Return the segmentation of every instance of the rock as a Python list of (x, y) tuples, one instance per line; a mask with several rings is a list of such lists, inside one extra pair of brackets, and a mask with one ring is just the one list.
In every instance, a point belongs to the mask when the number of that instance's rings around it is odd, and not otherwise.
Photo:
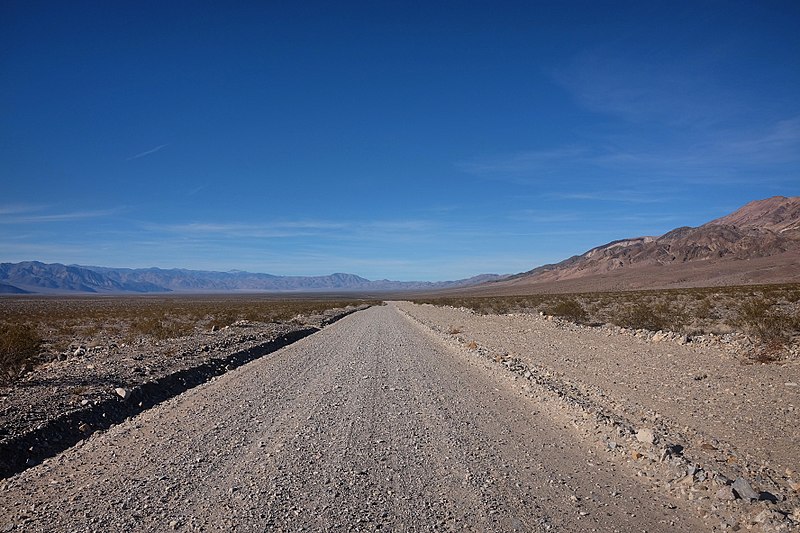
[(732, 488), (739, 497), (739, 498), (747, 500), (758, 500), (759, 495), (750, 485), (747, 480), (739, 476), (732, 485)]
[(654, 432), (651, 429), (645, 428), (637, 431), (636, 437), (638, 441), (643, 443), (650, 444), (655, 443), (656, 439)]
[(84, 356), (86, 353), (86, 349), (82, 346), (80, 347), (78, 347), (73, 353), (73, 355), (77, 357)]
[(88, 399), (82, 399), (80, 403), (82, 405), (80, 406), (85, 406), (89, 404), (90, 403)]
[(736, 496), (731, 486), (726, 486), (721, 488), (717, 491), (715, 495), (717, 499), (726, 501), (735, 500)]
[(119, 396), (124, 400), (128, 398), (130, 393), (126, 389), (119, 387), (115, 389), (115, 393)]
[(78, 427), (79, 430), (84, 433), (87, 433), (91, 431), (91, 427), (88, 423), (82, 422)]
[(779, 522), (782, 521), (782, 515), (772, 510), (768, 509), (764, 509), (757, 515), (752, 519), (756, 523), (767, 525), (773, 525), (775, 521)]

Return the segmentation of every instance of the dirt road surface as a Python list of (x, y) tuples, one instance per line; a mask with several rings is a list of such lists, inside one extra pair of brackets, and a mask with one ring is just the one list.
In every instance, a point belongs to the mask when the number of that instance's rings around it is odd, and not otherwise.
[(377, 531), (707, 531), (688, 504), (656, 491), (627, 464), (584, 440), (553, 402), (543, 401), (535, 392), (502, 368), (453, 348), (391, 305), (358, 312), (303, 340), (209, 382), (87, 440), (56, 457), (0, 483), (0, 531)]

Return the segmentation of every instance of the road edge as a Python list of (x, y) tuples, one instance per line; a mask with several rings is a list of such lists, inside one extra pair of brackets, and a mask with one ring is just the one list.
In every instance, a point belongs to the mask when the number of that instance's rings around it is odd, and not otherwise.
[(324, 319), (320, 327), (304, 326), (278, 336), (264, 343), (220, 357), (214, 357), (201, 364), (166, 375), (125, 390), (125, 397), (115, 396), (59, 415), (36, 427), (0, 443), (0, 479), (5, 479), (37, 465), (46, 459), (53, 457), (81, 442), (95, 432), (105, 430), (225, 373), (279, 350), (313, 334), (325, 327), (345, 317), (369, 307), (359, 307)]

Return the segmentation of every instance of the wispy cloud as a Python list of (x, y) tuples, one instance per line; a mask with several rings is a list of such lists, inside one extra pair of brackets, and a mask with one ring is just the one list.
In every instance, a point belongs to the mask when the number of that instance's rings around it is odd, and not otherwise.
[(202, 184), (191, 189), (185, 194), (188, 196), (193, 196), (197, 194), (203, 190), (209, 187), (209, 184)]
[(151, 149), (137, 154), (130, 157), (126, 158), (126, 161), (129, 161), (141, 158), (155, 153), (160, 151), (168, 146), (168, 144), (163, 144)]
[(776, 163), (800, 160), (800, 117), (792, 117), (772, 123), (760, 128), (753, 132), (744, 133), (736, 131), (730, 132), (712, 145), (716, 153), (741, 160)]
[[(86, 219), (98, 218), (110, 216), (119, 212), (121, 208), (99, 210), (78, 211), (43, 214), (28, 215), (0, 217), (0, 224), (22, 224), (41, 223), (64, 222)], [(0, 216), (5, 214), (0, 212)]]
[(429, 221), (415, 219), (401, 220), (331, 221), (327, 220), (301, 220), (282, 220), (259, 223), (229, 222), (224, 223), (214, 222), (193, 222), (169, 224), (144, 223), (143, 228), (151, 232), (183, 235), (188, 237), (241, 238), (268, 239), (275, 238), (292, 238), (322, 236), (328, 239), (345, 240), (360, 239), (360, 240), (384, 238), (388, 235), (414, 235), (430, 230), (433, 224)]
[[(695, 131), (689, 140), (679, 139), (663, 144), (645, 144), (638, 141), (635, 131), (624, 136), (618, 134), (596, 135), (592, 144), (572, 145), (543, 150), (524, 151), (500, 156), (486, 156), (455, 164), (463, 171), (483, 179), (520, 184), (544, 185), (551, 191), (578, 183), (584, 190), (580, 192), (569, 191), (560, 194), (559, 198), (645, 202), (657, 201), (656, 195), (636, 191), (646, 189), (651, 192), (660, 185), (674, 192), (682, 187), (721, 184), (779, 184), (796, 177), (796, 164), (800, 159), (800, 117), (789, 117), (747, 127), (707, 129), (700, 133)], [(630, 192), (607, 189), (593, 191), (593, 183), (604, 185), (612, 181)]]
[(584, 160), (590, 156), (590, 151), (584, 147), (568, 146), (545, 150), (533, 150), (459, 162), (455, 166), (466, 172), (483, 176), (514, 175), (537, 173), (547, 173), (557, 168), (561, 168), (568, 161)]
[(44, 209), (48, 206), (43, 205), (31, 204), (9, 204), (5, 205), (0, 205), (0, 216), (9, 215), (14, 215), (39, 211)]
[(644, 61), (637, 51), (611, 46), (585, 50), (552, 74), (554, 81), (563, 87), (583, 107), (595, 112), (615, 116), (633, 123), (645, 123), (651, 128), (658, 124), (673, 127), (694, 127), (718, 124), (735, 115), (740, 114), (744, 106), (741, 97), (722, 80), (715, 79), (717, 57), (712, 53), (706, 55), (699, 53), (689, 58), (681, 56), (679, 60), (649, 57)]
[(280, 221), (269, 223), (228, 223), (206, 222), (194, 222), (170, 224), (156, 224), (148, 223), (144, 224), (145, 229), (150, 231), (193, 236), (208, 236), (250, 238), (282, 238), (287, 237), (310, 236), (320, 232), (340, 229), (344, 227), (344, 223), (304, 220), (295, 221)]
[(546, 197), (556, 199), (598, 202), (612, 202), (642, 204), (650, 204), (670, 202), (674, 198), (651, 191), (617, 190), (607, 190), (605, 191), (591, 191), (566, 193), (556, 192), (547, 194)]

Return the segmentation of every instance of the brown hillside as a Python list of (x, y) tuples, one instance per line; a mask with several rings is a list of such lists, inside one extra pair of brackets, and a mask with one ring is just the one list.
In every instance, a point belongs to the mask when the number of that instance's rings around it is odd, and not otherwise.
[(502, 281), (481, 285), (470, 291), (484, 293), (569, 292), (576, 290), (623, 290), (627, 289), (763, 283), (800, 282), (800, 197), (777, 197), (751, 202), (733, 213), (697, 227), (679, 227), (659, 237), (640, 237), (616, 241), (600, 246), (556, 264), (543, 266)]

